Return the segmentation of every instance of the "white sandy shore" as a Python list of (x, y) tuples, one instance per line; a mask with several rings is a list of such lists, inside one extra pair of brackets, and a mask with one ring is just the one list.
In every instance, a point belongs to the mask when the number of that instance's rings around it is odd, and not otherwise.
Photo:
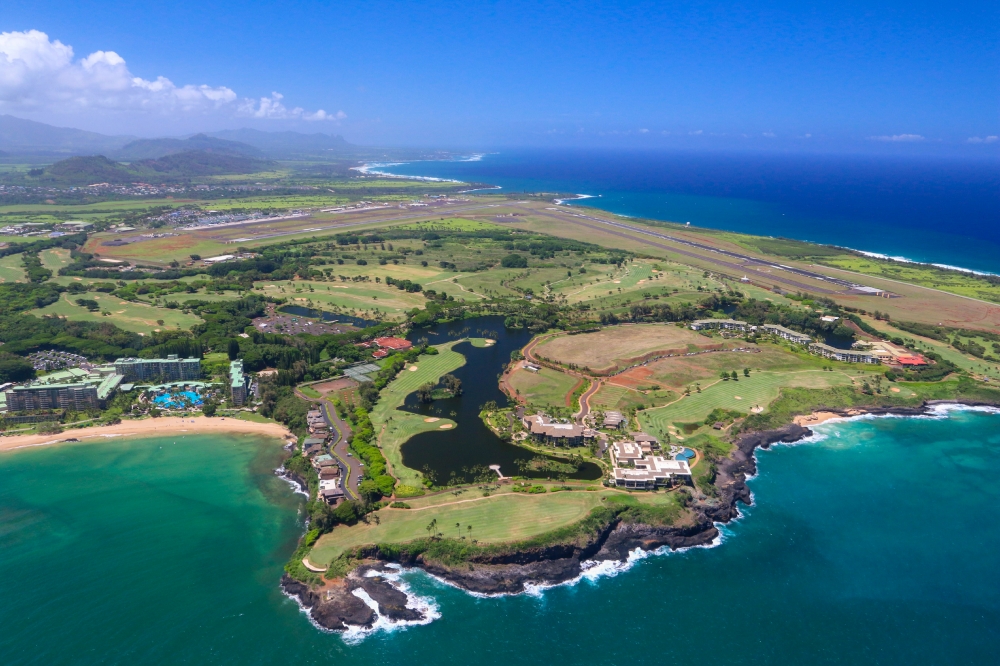
[(283, 425), (276, 423), (260, 423), (223, 417), (196, 417), (192, 418), (170, 417), (163, 417), (132, 421), (125, 421), (117, 425), (70, 429), (58, 434), (13, 435), (0, 437), (0, 451), (55, 444), (71, 439), (83, 441), (88, 439), (127, 436), (168, 436), (183, 433), (236, 433), (265, 435), (283, 439), (294, 438), (293, 434)]

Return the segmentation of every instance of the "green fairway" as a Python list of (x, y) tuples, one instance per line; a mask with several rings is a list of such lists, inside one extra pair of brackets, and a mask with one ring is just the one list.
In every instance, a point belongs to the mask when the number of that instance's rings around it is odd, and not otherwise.
[[(122, 301), (118, 298), (109, 294), (96, 294), (92, 293), (76, 296), (64, 293), (58, 301), (40, 309), (29, 312), (37, 316), (54, 315), (78, 321), (89, 321), (114, 324), (120, 328), (146, 334), (157, 330), (176, 329), (189, 330), (193, 325), (202, 322), (200, 318), (192, 314), (186, 314), (178, 309), (161, 308), (145, 304)], [(103, 310), (111, 312), (111, 316), (104, 316), (101, 311), (91, 312), (75, 303), (75, 299), (80, 297), (97, 300)], [(161, 325), (158, 320), (164, 321)]]
[(0, 259), (0, 282), (26, 282), (26, 275), (21, 254), (13, 254)]
[(781, 388), (794, 387), (819, 389), (852, 384), (850, 376), (841, 371), (804, 370), (796, 372), (753, 372), (750, 377), (740, 376), (739, 381), (724, 381), (718, 380), (698, 393), (694, 393), (666, 406), (641, 411), (638, 416), (646, 432), (662, 436), (668, 434), (668, 425), (676, 423), (693, 423), (703, 421), (714, 408), (721, 408), (748, 414), (755, 407), (765, 408), (777, 398)]
[(579, 381), (576, 377), (548, 368), (543, 368), (536, 373), (524, 369), (520, 369), (510, 375), (509, 381), (520, 397), (526, 399), (529, 405), (562, 407), (566, 407), (566, 396), (572, 391)]
[(57, 249), (53, 249), (45, 250), (39, 253), (39, 257), (44, 267), (52, 271), (55, 277), (58, 273), (59, 269), (63, 268), (71, 262), (70, 251), (65, 249)]
[(397, 409), (409, 394), (428, 382), (437, 383), (440, 377), (464, 365), (465, 357), (451, 348), (460, 341), (453, 341), (436, 347), (440, 353), (436, 355), (422, 355), (416, 364), (405, 369), (385, 388), (370, 415), (384, 455), (389, 463), (392, 474), (403, 484), (421, 488), (422, 476), (415, 471), (403, 466), (401, 454), (401, 445), (418, 433), (439, 429), (443, 426), (457, 427), (454, 421), (445, 418), (429, 422), (422, 416)]
[(401, 543), (428, 536), (427, 528), (432, 520), (437, 520), (437, 529), (446, 537), (469, 536), (468, 526), (472, 526), (471, 537), (481, 542), (499, 542), (527, 538), (582, 519), (595, 507), (599, 505), (606, 492), (573, 491), (550, 494), (503, 493), (484, 498), (467, 492), (456, 499), (451, 493), (444, 495), (449, 504), (425, 506), (421, 500), (406, 500), (413, 508), (409, 510), (383, 509), (378, 512), (379, 522), (338, 528), (320, 538), (309, 555), (310, 561), (324, 566), (348, 548), (369, 543)]
[(414, 308), (422, 308), (426, 300), (422, 294), (407, 292), (388, 285), (371, 282), (327, 282), (295, 281), (293, 287), (286, 282), (280, 283), (264, 281), (257, 284), (255, 291), (278, 298), (287, 298), (290, 304), (334, 312), (343, 311), (352, 314), (369, 315), (365, 318), (376, 318), (376, 313), (381, 313), (383, 318), (396, 320), (404, 317), (406, 312)]

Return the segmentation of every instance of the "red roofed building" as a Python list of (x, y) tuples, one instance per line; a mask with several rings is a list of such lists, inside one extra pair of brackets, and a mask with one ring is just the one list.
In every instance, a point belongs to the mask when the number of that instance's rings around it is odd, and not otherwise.
[(920, 355), (900, 355), (895, 359), (900, 365), (909, 366), (915, 366), (928, 365), (927, 361)]
[(386, 358), (389, 354), (388, 350), (382, 349), (378, 349), (372, 353), (373, 358), (378, 359)]
[(382, 350), (401, 351), (405, 351), (410, 349), (414, 346), (411, 342), (404, 339), (393, 337), (382, 337), (374, 339), (374, 341)]

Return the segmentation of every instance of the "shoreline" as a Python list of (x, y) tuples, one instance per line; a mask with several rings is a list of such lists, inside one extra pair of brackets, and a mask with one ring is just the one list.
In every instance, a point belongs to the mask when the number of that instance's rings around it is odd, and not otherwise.
[(201, 416), (192, 418), (172, 417), (162, 417), (131, 421), (124, 421), (116, 425), (70, 429), (58, 434), (12, 435), (0, 436), (0, 452), (20, 450), (65, 443), (81, 442), (92, 439), (125, 437), (129, 436), (148, 437), (159, 436), (166, 437), (176, 433), (225, 433), (258, 434), (278, 438), (287, 442), (290, 438), (298, 439), (284, 426), (278, 423), (262, 423), (223, 417), (208, 417)]
[[(387, 567), (418, 569), (437, 580), (480, 598), (530, 593), (578, 581), (592, 573), (599, 575), (605, 568), (616, 572), (653, 553), (719, 545), (724, 535), (719, 528), (743, 516), (739, 505), (752, 506), (755, 499), (746, 483), (758, 474), (757, 448), (766, 450), (776, 444), (794, 444), (816, 434), (808, 427), (837, 419), (847, 420), (875, 416), (921, 417), (934, 415), (935, 411), (948, 406), (998, 408), (996, 404), (958, 400), (929, 400), (916, 407), (881, 407), (844, 409), (820, 408), (778, 429), (745, 433), (737, 439), (733, 452), (719, 464), (715, 481), (718, 497), (697, 503), (698, 520), (686, 527), (660, 526), (625, 521), (617, 516), (583, 544), (559, 544), (451, 565), (425, 560), (422, 555), (411, 555), (404, 547), (386, 549), (373, 545), (360, 548), (361, 563), (341, 578), (323, 581), (319, 595), (306, 584), (283, 575), (280, 586), (285, 594), (294, 598), (313, 623), (327, 631), (367, 633), (376, 629), (376, 617), (392, 616), (394, 607), (403, 606), (407, 612), (394, 618), (398, 626), (431, 621), (396, 595), (408, 596), (383, 576)], [(374, 603), (359, 605), (358, 588), (363, 586)], [(390, 595), (395, 603), (382, 608), (379, 596)], [(382, 587), (380, 595), (370, 593)]]

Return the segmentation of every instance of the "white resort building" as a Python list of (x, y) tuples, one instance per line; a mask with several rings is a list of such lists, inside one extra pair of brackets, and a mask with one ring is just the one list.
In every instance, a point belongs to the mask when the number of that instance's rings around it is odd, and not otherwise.
[(672, 486), (678, 483), (688, 483), (692, 476), (687, 460), (677, 460), (658, 455), (652, 455), (648, 442), (623, 441), (614, 443), (611, 448), (612, 470), (612, 481), (616, 486), (633, 489), (651, 490), (655, 488)]

